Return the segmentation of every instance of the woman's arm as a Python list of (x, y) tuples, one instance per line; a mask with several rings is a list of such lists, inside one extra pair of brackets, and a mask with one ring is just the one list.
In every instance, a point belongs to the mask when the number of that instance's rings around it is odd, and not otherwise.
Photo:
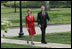
[(25, 19), (25, 23), (27, 28), (28, 28), (28, 22), (26, 17)]
[(33, 17), (33, 22), (37, 22), (38, 21), (34, 19), (34, 15)]

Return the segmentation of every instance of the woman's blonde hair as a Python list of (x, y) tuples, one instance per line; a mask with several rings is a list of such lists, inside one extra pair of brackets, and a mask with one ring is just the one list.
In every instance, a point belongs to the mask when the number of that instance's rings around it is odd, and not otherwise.
[(27, 11), (28, 12), (29, 10), (32, 14), (32, 10), (29, 8)]

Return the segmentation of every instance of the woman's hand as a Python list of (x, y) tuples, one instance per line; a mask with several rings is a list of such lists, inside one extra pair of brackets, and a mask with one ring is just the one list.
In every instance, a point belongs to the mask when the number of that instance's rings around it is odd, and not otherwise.
[(26, 29), (29, 30), (29, 28)]

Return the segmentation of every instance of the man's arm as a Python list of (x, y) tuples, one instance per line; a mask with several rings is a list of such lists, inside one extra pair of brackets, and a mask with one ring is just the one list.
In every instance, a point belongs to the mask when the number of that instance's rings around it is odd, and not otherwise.
[(37, 16), (38, 26), (41, 27), (40, 22), (40, 17), (39, 12)]
[(37, 16), (38, 26), (40, 23), (40, 19), (39, 12)]
[(50, 23), (50, 18), (47, 12), (47, 17), (49, 25)]

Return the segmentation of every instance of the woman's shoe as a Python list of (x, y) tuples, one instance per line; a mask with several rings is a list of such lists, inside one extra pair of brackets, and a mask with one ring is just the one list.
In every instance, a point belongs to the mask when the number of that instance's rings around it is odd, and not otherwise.
[(36, 45), (32, 42), (31, 43), (32, 45)]
[(29, 44), (29, 41), (27, 41), (27, 44)]

